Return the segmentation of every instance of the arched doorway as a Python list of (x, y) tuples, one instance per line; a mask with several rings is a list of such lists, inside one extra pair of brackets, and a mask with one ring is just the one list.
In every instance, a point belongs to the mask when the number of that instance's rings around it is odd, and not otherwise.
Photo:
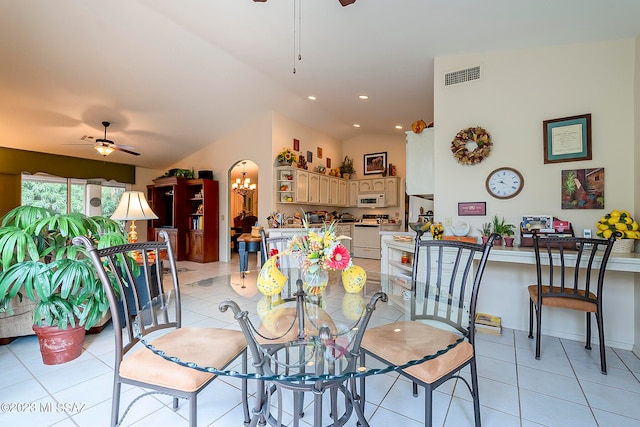
[(228, 259), (231, 260), (232, 256), (237, 252), (237, 243), (235, 240), (242, 232), (242, 222), (246, 217), (258, 215), (258, 195), (259, 191), (258, 178), (258, 165), (254, 162), (247, 159), (243, 159), (238, 161), (229, 168), (229, 207), (228, 218), (230, 218), (231, 230), (231, 242)]

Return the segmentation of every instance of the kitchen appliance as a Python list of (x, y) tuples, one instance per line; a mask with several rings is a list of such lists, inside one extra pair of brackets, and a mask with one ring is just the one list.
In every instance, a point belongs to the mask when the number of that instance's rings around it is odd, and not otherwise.
[(316, 211), (314, 212), (307, 212), (305, 213), (306, 217), (306, 220), (308, 224), (321, 224), (325, 222), (326, 216), (326, 212), (324, 211)]
[(380, 207), (385, 207), (385, 193), (365, 193), (357, 195), (357, 206), (361, 208), (364, 207), (369, 207), (373, 208)]
[(340, 222), (345, 223), (351, 223), (355, 222), (356, 219), (354, 215), (345, 212), (345, 213), (340, 214), (339, 217)]
[(380, 224), (389, 220), (389, 215), (364, 214), (361, 221), (354, 224), (353, 229), (352, 243), (353, 255), (355, 257), (374, 259), (381, 259)]

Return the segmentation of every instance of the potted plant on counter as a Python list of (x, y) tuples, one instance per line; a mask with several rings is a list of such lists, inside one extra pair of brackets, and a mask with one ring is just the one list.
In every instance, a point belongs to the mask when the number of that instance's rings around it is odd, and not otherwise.
[(355, 174), (355, 170), (353, 166), (353, 159), (352, 159), (347, 156), (346, 155), (342, 163), (339, 168), (341, 174), (344, 179), (350, 179), (351, 175)]
[(480, 230), (482, 243), (484, 245), (488, 241), (490, 236), (492, 232), (492, 224), (491, 222), (487, 222), (482, 224), (481, 228), (478, 229), (479, 232)]
[(496, 215), (494, 215), (492, 221), (493, 231), (498, 234), (503, 238), (504, 245), (508, 247), (513, 247), (515, 225), (506, 223), (504, 217), (500, 218)]
[[(96, 325), (106, 313), (109, 307), (103, 288), (83, 247), (71, 244), (72, 238), (82, 235), (89, 237), (100, 247), (127, 243), (127, 236), (118, 222), (102, 217), (89, 217), (81, 213), (57, 214), (45, 208), (29, 206), (20, 206), (7, 213), (2, 220), (0, 231), (0, 311), (8, 311), (12, 299), (25, 297), (36, 303), (33, 315), (34, 330), (41, 341), (41, 350), (45, 364), (59, 364), (80, 356), (85, 331)], [(76, 347), (70, 350), (61, 344), (74, 343)], [(56, 336), (42, 341), (42, 336)]]

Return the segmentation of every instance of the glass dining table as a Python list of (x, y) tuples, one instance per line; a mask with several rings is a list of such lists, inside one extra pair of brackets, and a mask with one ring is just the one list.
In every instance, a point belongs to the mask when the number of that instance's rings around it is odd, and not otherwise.
[[(227, 317), (229, 327), (240, 328), (245, 335), (251, 360), (246, 369), (234, 367), (223, 369), (213, 366), (201, 366), (188, 360), (181, 360), (157, 347), (148, 338), (141, 341), (147, 348), (164, 358), (178, 364), (217, 375), (255, 380), (258, 386), (255, 396), (244, 396), (253, 407), (250, 425), (298, 426), (304, 414), (305, 396), (313, 396), (313, 426), (323, 426), (323, 396), (329, 395), (328, 415), (334, 426), (343, 426), (355, 412), (360, 425), (368, 427), (357, 379), (363, 376), (378, 375), (426, 362), (453, 348), (465, 339), (465, 330), (469, 324), (469, 314), (465, 302), (447, 294), (444, 289), (426, 286), (403, 278), (367, 271), (365, 284), (359, 292), (345, 292), (340, 271), (330, 271), (328, 284), (325, 289), (306, 288), (299, 269), (282, 270), (288, 278), (281, 292), (274, 296), (264, 296), (258, 290), (257, 281), (258, 271), (224, 275), (181, 286), (180, 295), (161, 293), (136, 315), (136, 325), (152, 323), (156, 316), (174, 316), (176, 302), (182, 298), (182, 317), (189, 311), (184, 297), (192, 295), (193, 287), (207, 287), (207, 300), (220, 301), (209, 309), (234, 314)], [(410, 355), (401, 363), (389, 365), (379, 363), (365, 364), (360, 356), (360, 344), (367, 330), (398, 322), (423, 322), (454, 333), (456, 338), (427, 354)], [(417, 314), (428, 310), (455, 321), (419, 320)], [(393, 331), (408, 341), (418, 339), (400, 327)], [(284, 416), (294, 417), (292, 423), (282, 421)], [(293, 399), (287, 396), (282, 393), (292, 393)]]

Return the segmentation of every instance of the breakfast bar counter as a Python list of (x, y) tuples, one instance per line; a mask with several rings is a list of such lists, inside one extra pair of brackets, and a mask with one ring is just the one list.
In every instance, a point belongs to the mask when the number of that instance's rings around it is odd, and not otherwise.
[[(528, 309), (529, 299), (527, 286), (536, 282), (535, 261), (534, 248), (494, 246), (489, 257), (478, 302), (478, 311), (500, 316), (504, 327), (525, 331), (528, 331)], [(631, 350), (640, 356), (640, 273), (640, 253), (611, 253), (607, 266), (604, 291), (604, 310), (607, 346)], [(398, 236), (394, 241), (394, 235), (400, 236), (404, 239), (416, 235), (413, 233), (381, 233), (382, 247), (381, 272), (386, 274), (403, 275), (411, 275), (411, 264), (401, 264), (400, 259), (403, 252), (412, 255), (414, 250), (413, 240), (401, 241)], [(548, 309), (545, 314), (551, 320), (544, 324), (543, 334), (580, 341), (584, 340), (584, 313), (567, 310)], [(593, 338), (597, 342), (597, 333)]]

